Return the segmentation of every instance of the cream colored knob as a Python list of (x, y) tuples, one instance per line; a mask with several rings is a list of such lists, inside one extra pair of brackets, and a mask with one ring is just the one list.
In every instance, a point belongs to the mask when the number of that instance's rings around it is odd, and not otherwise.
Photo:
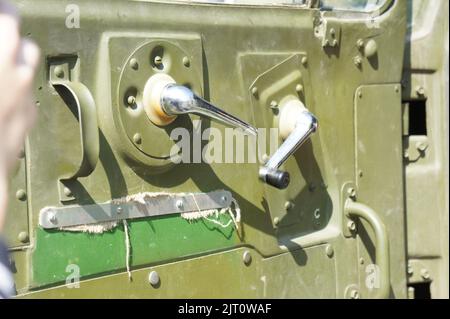
[(289, 135), (293, 132), (298, 123), (298, 119), (302, 117), (299, 115), (303, 112), (308, 111), (304, 105), (301, 101), (296, 99), (293, 99), (288, 101), (281, 106), (281, 111), (279, 121), (279, 132), (282, 139), (286, 140)]
[(146, 83), (144, 88), (143, 95), (143, 103), (144, 109), (149, 119), (155, 124), (159, 126), (165, 126), (173, 122), (176, 118), (176, 116), (172, 116), (165, 113), (161, 105), (161, 99), (162, 93), (164, 89), (167, 85), (176, 83), (174, 79), (170, 76), (162, 73), (158, 73), (150, 77)]

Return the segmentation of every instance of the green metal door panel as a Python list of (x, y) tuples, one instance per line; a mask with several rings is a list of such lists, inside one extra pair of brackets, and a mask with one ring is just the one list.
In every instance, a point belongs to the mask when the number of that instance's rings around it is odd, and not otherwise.
[[(102, 234), (92, 234), (37, 230), (36, 247), (33, 253), (33, 277), (32, 288), (65, 282), (68, 274), (67, 265), (78, 265), (80, 277), (90, 277), (125, 269), (126, 263), (126, 243), (125, 234), (122, 227)], [(131, 252), (130, 263), (131, 267), (142, 267), (143, 265), (154, 264), (232, 247), (237, 244), (239, 240), (232, 225), (226, 228), (222, 228), (208, 221), (194, 222), (189, 222), (178, 216), (172, 217), (153, 218), (147, 221), (129, 222), (129, 231)], [(222, 222), (226, 223), (231, 218), (222, 216)]]
[[(403, 163), (402, 132), (401, 120), (402, 116), (402, 110), (400, 84), (380, 85), (363, 86), (358, 89), (355, 96), (355, 120), (356, 154), (357, 195), (358, 201), (365, 203), (377, 211), (387, 227), (390, 245), (392, 297), (406, 298), (406, 266), (405, 235), (404, 190), (402, 167)], [(359, 230), (359, 238), (358, 243), (360, 258), (364, 261), (361, 270), (361, 285), (363, 295), (371, 296), (376, 290), (370, 291), (365, 284), (369, 264), (376, 264), (371, 228), (365, 223)]]

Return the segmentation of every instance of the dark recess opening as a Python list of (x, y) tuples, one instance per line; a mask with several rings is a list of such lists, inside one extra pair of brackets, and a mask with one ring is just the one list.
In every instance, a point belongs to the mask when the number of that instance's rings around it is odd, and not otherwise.
[(409, 105), (409, 136), (416, 135), (427, 136), (427, 125), (426, 104), (426, 100), (412, 100), (407, 102)]
[(431, 299), (431, 292), (430, 287), (431, 283), (429, 282), (425, 282), (423, 283), (412, 284), (408, 286), (415, 288), (414, 295), (414, 299)]

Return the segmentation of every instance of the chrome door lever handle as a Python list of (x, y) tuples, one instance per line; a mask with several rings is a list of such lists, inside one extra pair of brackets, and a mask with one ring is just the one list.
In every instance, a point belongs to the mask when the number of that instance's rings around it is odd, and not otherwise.
[[(184, 86), (176, 84), (174, 80), (167, 75), (163, 74), (157, 74), (150, 78), (144, 89), (144, 104), (147, 114), (152, 122), (158, 125), (166, 125), (174, 120), (178, 115), (191, 113), (210, 118), (221, 122), (226, 125), (240, 129), (247, 134), (256, 136), (257, 132), (256, 128), (219, 108), (195, 94), (192, 90)], [(164, 123), (160, 123), (162, 119)]]
[(318, 122), (315, 116), (310, 112), (306, 108), (300, 100), (291, 100), (281, 107), (279, 126), (281, 137), (285, 139), (283, 143), (277, 151), (272, 156), (263, 167), (260, 167), (259, 174), (260, 179), (264, 182), (279, 189), (283, 189), (287, 188), (290, 182), (290, 176), (288, 172), (279, 170), (279, 167), (318, 129)]

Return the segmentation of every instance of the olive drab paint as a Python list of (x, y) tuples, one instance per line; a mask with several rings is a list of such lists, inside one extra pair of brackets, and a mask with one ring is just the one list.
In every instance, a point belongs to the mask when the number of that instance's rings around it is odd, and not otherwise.
[[(16, 0), (22, 19), (21, 32), (40, 46), (42, 55), (33, 90), (38, 110), (38, 121), (28, 137), (20, 164), (11, 180), (10, 210), (14, 215), (5, 228), (10, 247), (18, 296), (26, 298), (74, 297), (79, 298), (138, 297), (145, 298), (397, 298), (420, 297), (418, 287), (427, 288), (435, 299), (448, 296), (448, 88), (448, 13), (448, 1), (394, 0), (379, 1), (379, 6), (365, 6), (363, 1), (263, 1), (237, 1), (233, 4), (183, 1), (92, 1)], [(234, 216), (217, 213), (191, 223), (177, 214), (127, 220), (127, 234), (121, 222), (96, 234), (39, 227), (39, 217), (44, 208), (91, 207), (142, 193), (192, 194), (220, 190), (229, 191), (240, 208), (240, 223), (229, 222)], [(183, 128), (202, 151), (219, 131), (223, 137), (233, 118), (235, 126), (284, 132), (273, 150), (268, 138), (263, 147), (255, 147), (255, 162), (202, 161), (202, 154), (188, 154), (196, 163), (174, 163), (170, 158), (177, 141), (170, 138), (171, 132)], [(294, 101), (315, 118), (318, 124), (314, 134), (301, 135), (298, 124), (285, 110)], [(154, 74), (164, 74), (206, 102), (165, 95), (174, 83), (148, 82)], [(222, 112), (219, 120), (206, 111), (184, 114), (176, 106), (200, 106)], [(281, 163), (272, 168), (273, 157), (284, 146)], [(124, 203), (119, 213), (126, 216), (130, 203)], [(48, 216), (48, 223), (57, 222), (58, 215)], [(261, 176), (260, 168), (268, 168), (268, 175)], [(128, 279), (128, 265), (133, 281)]]

